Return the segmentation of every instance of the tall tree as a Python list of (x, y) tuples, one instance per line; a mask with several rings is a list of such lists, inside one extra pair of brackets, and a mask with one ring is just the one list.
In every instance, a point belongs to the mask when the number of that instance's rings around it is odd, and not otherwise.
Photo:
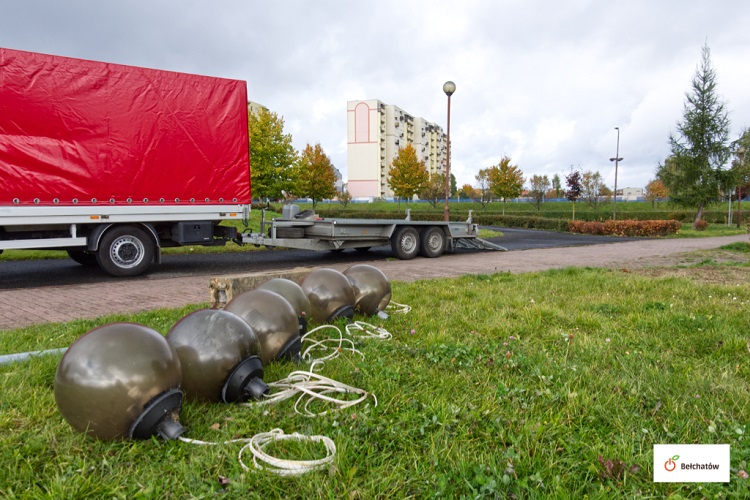
[(658, 207), (658, 205), (661, 201), (665, 200), (668, 196), (668, 191), (666, 187), (661, 180), (657, 179), (653, 179), (647, 184), (645, 189), (644, 196), (646, 200), (652, 202), (652, 208), (656, 203)]
[(543, 202), (546, 193), (550, 188), (551, 184), (547, 176), (533, 175), (529, 180), (529, 196), (530, 200), (535, 206), (538, 212), (539, 211)]
[(563, 191), (560, 177), (557, 173), (553, 176), (552, 181), (552, 188), (554, 189), (555, 195), (556, 198), (560, 198), (563, 193)]
[(611, 196), (611, 192), (605, 185), (602, 177), (599, 172), (587, 171), (583, 173), (581, 182), (582, 190), (582, 197), (594, 210), (598, 210), (602, 204), (609, 202)]
[(426, 185), (429, 180), (429, 174), (423, 161), (418, 160), (414, 147), (410, 143), (403, 148), (400, 148), (392, 163), (389, 173), (389, 177), (388, 181), (391, 188), (397, 197), (404, 197), (407, 201), (422, 189)]
[(492, 192), (490, 188), (491, 184), (490, 181), (489, 169), (480, 169), (478, 173), (474, 176), (478, 184), (477, 190), (479, 191), (479, 201), (483, 210), (484, 210), (491, 200), (492, 196)]
[(572, 220), (575, 220), (575, 202), (581, 198), (583, 189), (582, 184), (582, 176), (580, 171), (576, 170), (572, 170), (570, 174), (566, 178), (566, 183), (567, 189), (565, 192), (565, 197), (572, 202)]
[(337, 191), (335, 185), (336, 178), (334, 168), (329, 157), (325, 153), (319, 143), (313, 147), (308, 143), (298, 159), (298, 171), (295, 194), (301, 197), (311, 198), (314, 210), (318, 202), (324, 199), (330, 199), (337, 195)]
[(669, 136), (672, 165), (659, 165), (657, 176), (669, 190), (671, 200), (683, 206), (697, 207), (694, 225), (702, 218), (704, 207), (709, 203), (719, 200), (721, 188), (726, 189), (731, 182), (728, 173), (722, 170), (730, 155), (729, 142), (729, 133), (730, 121), (723, 101), (719, 99), (716, 89), (716, 74), (711, 65), (709, 47), (705, 44), (702, 50), (702, 59), (693, 79), (691, 91), (686, 94), (682, 121), (677, 124), (677, 131)]
[(284, 120), (276, 114), (265, 109), (261, 109), (256, 113), (250, 113), (248, 122), (250, 141), (249, 147), (253, 196), (259, 200), (279, 199), (282, 195), (281, 190), (293, 191), (295, 171), (294, 167), (297, 157), (297, 153), (293, 147), (291, 134), (284, 134)]
[(488, 173), (491, 191), (494, 195), (503, 200), (503, 216), (505, 213), (505, 209), (508, 198), (517, 198), (522, 193), (523, 189), (524, 179), (523, 174), (519, 167), (515, 165), (511, 165), (511, 160), (508, 156), (504, 156), (497, 165), (489, 168)]
[(417, 193), (420, 199), (428, 201), (434, 209), (436, 208), (440, 200), (445, 198), (445, 175), (435, 173), (430, 176), (428, 181), (421, 190)]
[(735, 157), (732, 163), (732, 169), (734, 176), (734, 182), (737, 186), (737, 195), (743, 200), (748, 194), (750, 186), (750, 128), (746, 128), (732, 145)]

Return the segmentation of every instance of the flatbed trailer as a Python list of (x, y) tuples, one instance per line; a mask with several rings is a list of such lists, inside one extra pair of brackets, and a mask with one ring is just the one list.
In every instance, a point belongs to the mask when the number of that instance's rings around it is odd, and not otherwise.
[(309, 210), (299, 213), (297, 205), (285, 205), (281, 218), (276, 218), (267, 223), (263, 213), (260, 233), (241, 233), (237, 242), (270, 248), (277, 247), (324, 251), (341, 251), (347, 249), (367, 250), (373, 247), (390, 245), (395, 256), (405, 261), (420, 255), (431, 258), (438, 257), (445, 252), (461, 248), (493, 250), (508, 250), (503, 247), (478, 238), (478, 225), (473, 223), (470, 211), (468, 220), (461, 222), (429, 221), (413, 221), (408, 210), (406, 219), (361, 219), (321, 218)]

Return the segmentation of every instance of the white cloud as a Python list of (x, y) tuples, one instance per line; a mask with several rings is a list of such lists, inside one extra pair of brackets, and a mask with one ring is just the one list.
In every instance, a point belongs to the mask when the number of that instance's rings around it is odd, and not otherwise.
[(571, 165), (600, 172), (612, 184), (617, 125), (621, 129), (618, 186), (643, 186), (652, 177), (657, 164), (668, 154), (667, 137), (682, 114), (682, 103), (699, 59), (701, 46), (708, 41), (719, 80), (719, 91), (732, 113), (733, 137), (750, 124), (750, 66), (746, 63), (750, 36), (750, 12), (744, 0), (719, 0), (715, 2), (567, 0), (549, 1), (469, 0), (459, 3), (442, 0), (360, 0), (355, 2), (339, 0), (264, 2), (257, 0), (225, 0), (211, 3), (194, 0), (84, 2), (80, 0), (5, 0), (0, 18), (0, 46), (27, 50), (247, 80), (250, 97), (282, 115), (298, 149), (318, 141), (346, 176), (346, 100), (376, 98), (443, 125), (446, 118), (446, 98), (442, 91), (442, 82), (453, 79), (458, 88), (452, 99), (452, 168), (459, 184), (473, 183), (475, 173), (508, 155), (527, 175), (565, 173)]

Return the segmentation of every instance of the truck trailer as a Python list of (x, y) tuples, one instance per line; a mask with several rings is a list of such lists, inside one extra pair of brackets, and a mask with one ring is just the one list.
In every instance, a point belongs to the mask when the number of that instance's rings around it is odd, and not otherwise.
[(73, 260), (84, 265), (96, 265), (113, 276), (139, 276), (161, 260), (161, 248), (182, 245), (222, 245), (227, 242), (319, 250), (363, 249), (389, 243), (397, 256), (405, 260), (421, 254), (431, 258), (458, 247), (502, 249), (477, 238), (477, 227), (470, 219), (464, 222), (424, 222), (401, 220), (322, 219), (293, 205), (285, 205), (281, 219), (264, 222), (261, 234), (238, 233), (236, 227), (220, 224), (228, 219), (248, 222), (251, 205), (251, 184), (248, 129), (247, 86), (244, 81), (166, 71), (0, 48), (0, 252), (7, 249), (64, 249)]

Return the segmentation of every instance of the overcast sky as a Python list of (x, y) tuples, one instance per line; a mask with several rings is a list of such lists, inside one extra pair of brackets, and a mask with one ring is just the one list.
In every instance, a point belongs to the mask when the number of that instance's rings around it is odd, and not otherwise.
[(447, 103), (441, 84), (452, 79), (458, 88), (451, 101), (452, 170), (459, 184), (472, 183), (478, 170), (496, 164), (506, 154), (526, 175), (565, 175), (572, 167), (601, 172), (610, 187), (614, 184), (614, 157), (620, 127), (620, 164), (617, 187), (643, 187), (653, 177), (656, 167), (669, 154), (668, 136), (682, 116), (684, 100), (701, 57), (701, 47), (707, 42), (718, 78), (718, 91), (730, 112), (733, 140), (750, 124), (750, 4), (745, 0), (546, 0), (426, 0), (164, 1), (0, 0), (0, 47), (246, 80), (249, 97), (281, 115), (297, 149), (319, 142), (346, 179), (346, 101), (375, 98), (445, 127)]

